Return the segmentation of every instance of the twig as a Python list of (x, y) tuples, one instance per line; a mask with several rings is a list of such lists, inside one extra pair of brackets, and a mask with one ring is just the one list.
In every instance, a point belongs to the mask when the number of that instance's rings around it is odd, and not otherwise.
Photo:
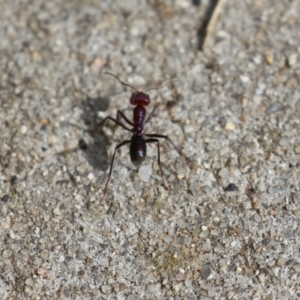
[(206, 15), (206, 19), (203, 23), (198, 32), (198, 39), (199, 37), (198, 48), (200, 50), (204, 50), (207, 45), (215, 24), (225, 0), (220, 0), (216, 1), (211, 1), (211, 3), (207, 11)]

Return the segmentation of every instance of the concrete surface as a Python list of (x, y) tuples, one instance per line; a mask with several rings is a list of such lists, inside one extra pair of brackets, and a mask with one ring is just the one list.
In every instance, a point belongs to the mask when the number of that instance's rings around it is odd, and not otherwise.
[[(199, 7), (186, 0), (112, 1), (104, 0), (0, 1), (0, 138), (0, 205), (1, 209), (0, 244), (0, 299), (9, 299), (300, 299), (300, 184), (300, 137), (299, 130), (300, 102), (299, 79), (300, 74), (299, 19), (300, 1), (242, 0), (227, 1), (215, 23), (203, 51), (199, 51), (197, 34), (209, 3), (204, 0)], [(149, 91), (152, 101), (148, 111), (157, 103), (159, 107), (145, 131), (168, 135), (182, 151), (182, 157), (165, 141), (161, 141), (161, 162), (170, 191), (165, 189), (159, 172), (156, 145), (149, 145), (146, 165), (153, 166), (149, 182), (142, 181), (130, 160), (127, 146), (117, 153), (111, 180), (105, 198), (103, 192), (114, 147), (119, 142), (130, 137), (130, 133), (109, 122), (95, 134), (89, 131), (107, 115), (115, 116), (119, 108), (130, 118), (133, 110), (128, 101), (132, 91), (103, 72), (115, 73), (123, 80), (142, 89), (160, 85), (170, 79), (177, 79), (161, 89)], [(78, 142), (83, 138), (88, 149), (79, 149)]]

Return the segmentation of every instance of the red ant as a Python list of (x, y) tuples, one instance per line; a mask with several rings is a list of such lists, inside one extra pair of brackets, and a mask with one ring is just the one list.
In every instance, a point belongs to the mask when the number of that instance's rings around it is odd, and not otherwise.
[[(133, 121), (131, 121), (125, 116), (123, 112), (118, 110), (116, 119), (109, 116), (104, 119), (97, 127), (102, 126), (104, 122), (108, 119), (112, 120), (123, 128), (133, 133), (131, 140), (126, 140), (118, 144), (115, 148), (110, 167), (108, 178), (106, 182), (104, 190), (104, 194), (106, 193), (107, 187), (111, 176), (113, 164), (115, 156), (116, 150), (126, 144), (130, 144), (130, 157), (133, 164), (138, 167), (142, 164), (146, 157), (146, 143), (156, 143), (158, 151), (158, 163), (165, 186), (168, 190), (168, 187), (165, 180), (160, 161), (160, 151), (159, 140), (156, 138), (163, 138), (168, 140), (180, 155), (180, 152), (175, 145), (168, 136), (157, 134), (144, 134), (144, 124), (148, 123), (152, 118), (154, 113), (157, 106), (154, 107), (152, 111), (149, 115), (145, 121), (146, 111), (145, 106), (149, 105), (151, 101), (149, 95), (144, 92), (151, 90), (160, 88), (166, 85), (156, 88), (151, 88), (143, 92), (139, 91), (134, 87), (126, 83), (121, 81), (116, 75), (106, 72), (105, 74), (111, 75), (117, 79), (121, 84), (131, 88), (136, 91), (131, 95), (130, 100), (130, 104), (134, 105), (135, 107), (133, 111)], [(132, 130), (126, 126), (119, 120), (121, 116), (129, 125), (133, 126)], [(149, 138), (145, 140), (145, 137), (149, 137)]]

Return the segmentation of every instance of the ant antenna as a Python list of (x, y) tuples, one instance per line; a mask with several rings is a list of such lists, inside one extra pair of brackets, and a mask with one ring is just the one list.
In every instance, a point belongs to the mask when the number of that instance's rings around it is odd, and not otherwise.
[(136, 88), (126, 83), (121, 81), (118, 76), (115, 75), (111, 73), (107, 72), (104, 73), (112, 76), (118, 80), (121, 84), (129, 87), (133, 89), (137, 92), (139, 92)]
[(146, 90), (143, 92), (147, 92), (151, 90), (156, 90), (160, 89), (164, 87), (170, 83), (179, 80), (177, 79), (173, 79), (169, 81), (168, 81), (162, 85), (158, 87), (153, 87)]

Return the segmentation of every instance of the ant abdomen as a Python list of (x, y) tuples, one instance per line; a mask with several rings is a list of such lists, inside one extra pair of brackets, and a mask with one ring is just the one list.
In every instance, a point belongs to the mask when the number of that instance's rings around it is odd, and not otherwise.
[(150, 99), (149, 95), (142, 92), (135, 92), (137, 93), (133, 93), (130, 99), (130, 103), (135, 106), (138, 105), (146, 106), (150, 104)]
[(134, 165), (138, 167), (144, 162), (146, 155), (146, 144), (144, 138), (138, 135), (133, 135), (131, 139), (130, 150), (130, 154), (131, 160)]

